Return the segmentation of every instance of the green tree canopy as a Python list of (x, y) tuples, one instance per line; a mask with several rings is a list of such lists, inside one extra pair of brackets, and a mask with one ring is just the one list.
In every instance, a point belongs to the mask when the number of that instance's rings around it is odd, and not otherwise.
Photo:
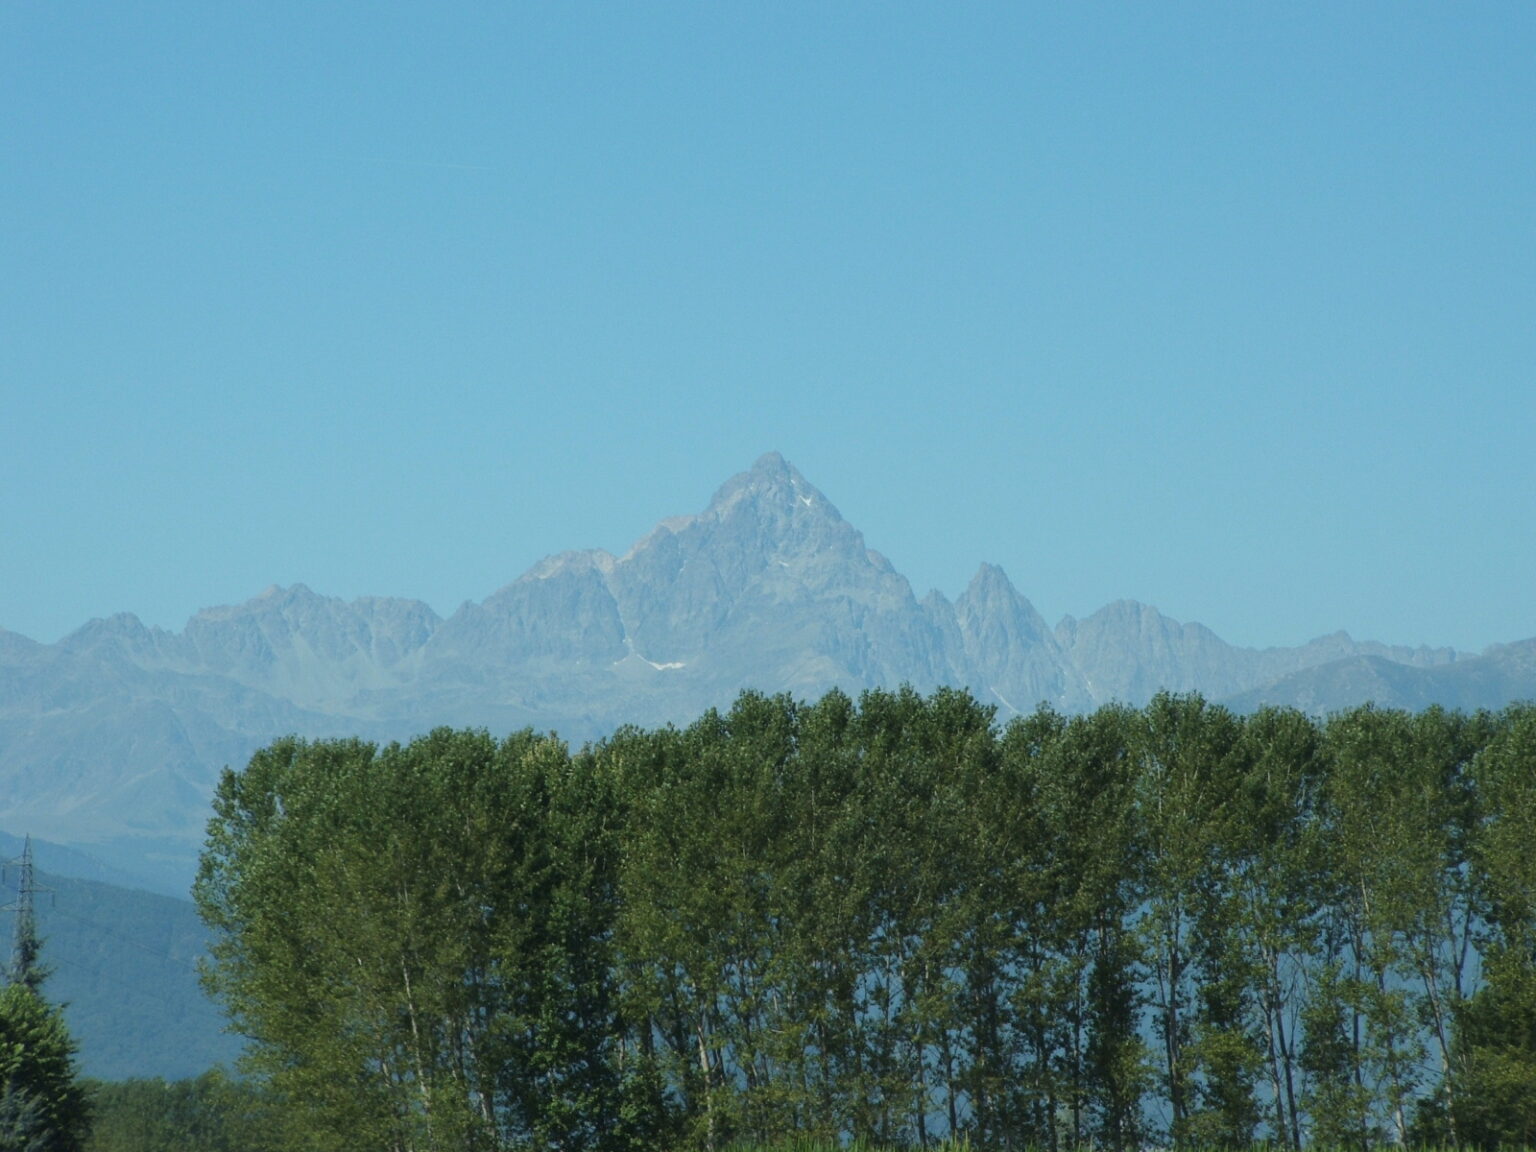
[[(553, 736), (439, 730), (408, 744), (281, 740), (220, 781), (196, 896), (216, 935), (208, 981), (252, 1042), (250, 1066), (294, 1119), (306, 1150), (722, 1149), (794, 1137), (924, 1149), (951, 1135), (981, 1149), (1187, 1147), (1357, 1147), (1422, 1138), (1492, 1147), (1536, 1138), (1536, 709), (1474, 715), (1361, 708), (1322, 721), (1277, 708), (1244, 717), (1194, 696), (1160, 695), (1143, 709), (1112, 707), (1068, 719), (1044, 707), (999, 729), (992, 711), (962, 691), (903, 689), (804, 701), (751, 693), (683, 728), (625, 729), (574, 754)], [(18, 1082), (10, 1109), (19, 1130), (38, 1121), (35, 1086)]]
[(77, 1077), (74, 1059), (76, 1049), (58, 1009), (44, 1001), (35, 989), (20, 982), (0, 989), (0, 1147), (39, 1152), (80, 1152), (89, 1128), (89, 1113), (84, 1090)]

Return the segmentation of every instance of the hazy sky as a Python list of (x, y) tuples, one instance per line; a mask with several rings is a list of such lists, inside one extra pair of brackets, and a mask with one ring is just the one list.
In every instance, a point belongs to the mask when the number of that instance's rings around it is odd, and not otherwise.
[(0, 626), (46, 641), (117, 610), (175, 629), (195, 610), (301, 580), (324, 594), (420, 596), (443, 614), (510, 581), (546, 553), (590, 545), (621, 551), (663, 516), (700, 510), (719, 482), (779, 449), (915, 584), (956, 595), (982, 560), (1000, 563), (1049, 620), (1134, 597), (1244, 644), (1296, 643), (1325, 632), (1472, 648), (1536, 634), (1536, 5), (1529, 3), (734, 4), (111, 4), (5, 0), (0, 33)]

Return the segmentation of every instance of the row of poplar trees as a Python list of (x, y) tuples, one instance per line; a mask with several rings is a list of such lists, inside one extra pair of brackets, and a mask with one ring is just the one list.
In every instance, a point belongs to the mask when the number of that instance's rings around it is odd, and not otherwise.
[(344, 1149), (715, 1148), (794, 1137), (916, 1147), (955, 1135), (982, 1149), (1383, 1145), (1536, 1143), (1536, 707), (1475, 714), (1357, 709), (1319, 722), (1290, 709), (1240, 716), (1189, 695), (1069, 717), (1045, 708), (999, 728), (992, 711), (961, 691), (901, 691), (802, 702), (753, 694), (682, 729), (626, 730), (574, 753), (554, 736), (440, 730), (405, 745), (282, 739), (221, 780), (196, 893), (216, 940), (208, 977), (307, 1147)]

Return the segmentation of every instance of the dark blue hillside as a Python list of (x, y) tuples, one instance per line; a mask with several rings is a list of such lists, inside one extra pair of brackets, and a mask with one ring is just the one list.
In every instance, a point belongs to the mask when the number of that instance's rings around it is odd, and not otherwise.
[[(50, 1000), (64, 1004), (67, 1022), (78, 1045), (81, 1073), (107, 1080), (134, 1077), (190, 1078), (219, 1063), (232, 1064), (240, 1051), (238, 1039), (225, 1033), (222, 1015), (203, 993), (197, 977), (197, 959), (206, 949), (207, 932), (189, 901), (96, 882), (41, 873), (34, 907), (43, 941), (42, 960), (53, 972), (43, 990)], [(0, 942), (8, 959), (13, 925), (8, 915), (0, 925)], [(8, 900), (15, 900), (13, 869), (7, 877)]]

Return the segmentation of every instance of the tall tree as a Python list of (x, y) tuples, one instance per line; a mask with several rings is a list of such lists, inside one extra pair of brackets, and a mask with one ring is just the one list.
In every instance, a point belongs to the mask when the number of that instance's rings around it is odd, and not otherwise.
[(1144, 951), (1133, 922), (1141, 898), (1145, 862), (1136, 791), (1139, 779), (1135, 747), (1139, 717), (1129, 709), (1110, 707), (1064, 721), (1045, 714), (1011, 724), (1003, 739), (1004, 770), (1021, 773), (1019, 803), (1024, 834), (1034, 839), (1034, 849), (1019, 855), (1025, 870), (1018, 883), (1026, 901), (1019, 965), (1025, 980), (1018, 996), (1024, 1014), (1020, 1022), (1033, 1058), (1027, 1081), (1036, 1085), (1034, 1139), (1055, 1147), (1076, 1147), (1092, 1141), (1117, 1149), (1139, 1145), (1143, 1132), (1143, 1098), (1150, 1085), (1148, 1054), (1140, 1035), (1143, 1001)]
[(90, 1125), (89, 1106), (74, 1063), (76, 1049), (58, 1008), (45, 1002), (36, 990), (23, 983), (12, 983), (0, 991), (0, 1131), (12, 1142), (1, 1146), (42, 1152), (81, 1152)]
[(196, 894), (204, 916), (216, 930), (209, 983), (229, 1007), (237, 1027), (255, 1040), (252, 1063), (307, 1120), (317, 1147), (417, 1149), (498, 1147), (514, 1139), (602, 1148), (622, 1139), (613, 967), (604, 951), (611, 929), (611, 840), (599, 834), (603, 816), (559, 741), (524, 732), (499, 743), (482, 733), (440, 730), (409, 744), (378, 749), (356, 741), (281, 741), (221, 781)]
[[(1536, 723), (1529, 708), (1494, 717), (1359, 709), (1319, 724), (1292, 710), (1264, 710), (1243, 720), (1192, 695), (1068, 718), (1044, 708), (997, 731), (992, 712), (964, 692), (899, 690), (802, 702), (752, 693), (682, 729), (626, 729), (574, 756), (552, 737), (440, 730), (407, 745), (281, 740), (221, 782), (196, 895), (216, 933), (211, 979), (315, 1152), (367, 1145), (397, 1152), (537, 1146), (613, 1152), (664, 1147), (712, 1149), (791, 1136), (929, 1148), (948, 1135), (992, 1149), (1142, 1146), (1158, 1103), (1171, 1114), (1167, 1134), (1180, 1146), (1363, 1146), (1417, 1135), (1490, 1144), (1526, 1138), (1536, 1083)], [(37, 1124), (36, 1093), (17, 1083), (0, 1107), (19, 1132)]]
[(1485, 903), (1487, 931), (1484, 986), (1457, 1007), (1455, 1044), (1447, 1135), (1453, 1124), (1458, 1139), (1483, 1148), (1536, 1144), (1536, 705), (1511, 706), (1499, 719), (1497, 730), (1473, 762), (1472, 771), (1483, 814), (1472, 843), (1473, 871)]
[(1316, 816), (1317, 795), (1325, 770), (1318, 727), (1302, 713), (1289, 709), (1264, 709), (1244, 720), (1243, 735), (1245, 775), (1234, 820), (1229, 821), (1223, 853), (1231, 880), (1227, 889), (1245, 957), (1242, 967), (1252, 985), (1251, 1008), (1258, 1013), (1269, 1082), (1272, 1139), (1283, 1147), (1300, 1148), (1302, 1141), (1298, 1057), (1302, 988), (1320, 931), (1318, 904), (1319, 833)]
[[(1332, 717), (1324, 729), (1331, 764), (1323, 796), (1332, 885), (1330, 900), (1346, 962), (1337, 987), (1350, 1005), (1353, 1079), (1379, 1103), (1374, 1123), (1384, 1123), (1396, 1141), (1407, 1141), (1411, 1106), (1422, 1081), (1424, 1061), (1431, 1038), (1419, 1021), (1445, 1017), (1461, 968), (1454, 934), (1468, 931), (1465, 915), (1457, 910), (1464, 867), (1459, 845), (1455, 747), (1437, 714), (1416, 719), (1404, 712), (1366, 706)], [(1363, 1140), (1371, 1137), (1372, 1120), (1361, 1116)]]
[(1162, 694), (1154, 698), (1141, 713), (1136, 745), (1139, 766), (1146, 869), (1144, 936), (1152, 970), (1155, 1005), (1154, 1028), (1162, 1049), (1163, 1079), (1171, 1116), (1169, 1134), (1174, 1143), (1247, 1144), (1257, 1117), (1252, 1102), (1255, 1057), (1243, 1002), (1245, 981), (1228, 970), (1239, 954), (1230, 947), (1223, 915), (1224, 879), (1219, 857), (1244, 774), (1240, 723), (1231, 713), (1198, 697)]

